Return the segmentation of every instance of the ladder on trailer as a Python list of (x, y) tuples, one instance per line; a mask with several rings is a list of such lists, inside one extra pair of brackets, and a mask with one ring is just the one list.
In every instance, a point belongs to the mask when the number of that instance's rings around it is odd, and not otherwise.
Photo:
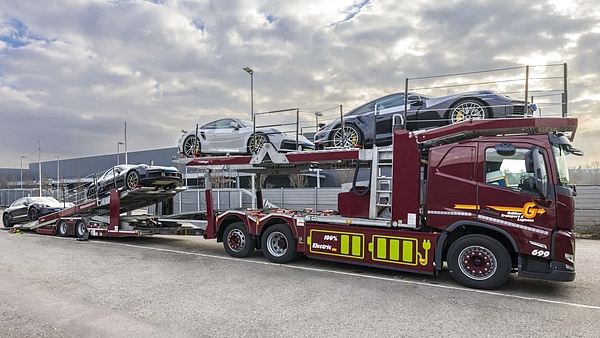
[(371, 171), (371, 190), (370, 199), (369, 218), (374, 219), (384, 219), (389, 220), (391, 217), (392, 181), (393, 146), (378, 147), (374, 146), (373, 149), (373, 155)]

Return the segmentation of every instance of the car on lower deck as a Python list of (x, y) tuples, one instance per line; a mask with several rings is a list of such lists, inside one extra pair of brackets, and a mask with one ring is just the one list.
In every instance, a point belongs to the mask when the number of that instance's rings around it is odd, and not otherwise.
[(66, 202), (61, 202), (52, 197), (23, 197), (13, 202), (4, 212), (2, 218), (4, 227), (8, 228), (13, 226), (15, 224), (38, 220), (39, 217), (60, 211), (66, 208), (72, 207), (74, 203)]

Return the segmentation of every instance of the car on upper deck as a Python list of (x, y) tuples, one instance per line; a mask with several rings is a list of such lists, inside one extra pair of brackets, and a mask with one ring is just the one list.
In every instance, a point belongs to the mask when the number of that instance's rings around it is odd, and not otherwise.
[(344, 127), (342, 131), (342, 121), (339, 117), (325, 125), (315, 134), (314, 141), (316, 148), (321, 149), (325, 147), (353, 147), (359, 145), (365, 147), (370, 147), (375, 143), (379, 145), (391, 145), (393, 129), (404, 121), (404, 112), (406, 106), (406, 130), (419, 130), (451, 124), (465, 120), (476, 119), (520, 117), (531, 117), (536, 109), (535, 105), (526, 102), (491, 90), (481, 90), (438, 97), (430, 97), (425, 95), (409, 92), (405, 101), (405, 93), (395, 93), (384, 96), (357, 107), (343, 116)]
[(203, 155), (251, 154), (257, 153), (265, 143), (271, 143), (277, 151), (284, 152), (310, 150), (314, 149), (314, 144), (302, 135), (294, 135), (282, 132), (278, 129), (270, 127), (260, 127), (254, 128), (253, 123), (248, 120), (233, 118), (223, 118), (206, 124), (196, 129), (185, 131), (178, 141), (178, 150), (181, 155), (185, 157), (195, 157)]

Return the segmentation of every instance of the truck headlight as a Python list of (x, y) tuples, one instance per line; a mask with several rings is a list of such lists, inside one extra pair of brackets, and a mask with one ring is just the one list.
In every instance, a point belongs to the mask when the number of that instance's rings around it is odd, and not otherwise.
[(574, 256), (573, 254), (565, 253), (565, 255), (564, 255), (566, 260), (574, 264)]

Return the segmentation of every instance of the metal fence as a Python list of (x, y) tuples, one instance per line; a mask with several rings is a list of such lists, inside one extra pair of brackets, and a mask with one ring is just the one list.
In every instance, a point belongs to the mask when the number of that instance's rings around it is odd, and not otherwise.
[[(337, 188), (278, 188), (276, 189), (263, 189), (263, 199), (268, 200), (269, 204), (282, 208), (297, 209), (311, 208), (315, 210), (337, 210), (337, 196), (341, 189)], [(576, 208), (575, 215), (576, 230), (585, 230), (600, 231), (600, 186), (596, 185), (578, 186), (575, 201)], [(244, 189), (213, 189), (213, 202), (215, 210), (223, 210), (241, 208), (251, 208), (256, 205), (251, 191)], [(189, 189), (175, 196), (174, 201), (174, 213), (198, 211), (205, 211), (205, 189)], [(0, 206), (5, 207), (21, 197), (37, 196), (38, 189), (2, 189), (0, 193)], [(66, 195), (66, 200), (74, 203), (83, 202), (82, 191), (75, 194)]]

